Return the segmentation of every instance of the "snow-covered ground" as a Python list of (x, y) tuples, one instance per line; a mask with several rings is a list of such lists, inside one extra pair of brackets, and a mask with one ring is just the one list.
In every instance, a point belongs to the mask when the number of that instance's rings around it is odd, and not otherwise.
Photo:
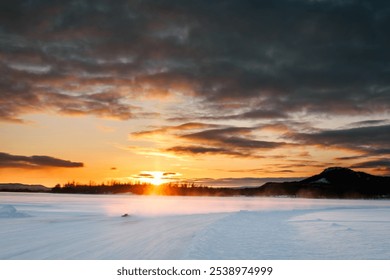
[[(221, 197), (172, 197), (117, 195), (78, 195), (35, 193), (0, 193), (0, 259), (390, 259), (390, 200), (327, 200), (276, 198)], [(127, 217), (120, 217), (127, 213)]]

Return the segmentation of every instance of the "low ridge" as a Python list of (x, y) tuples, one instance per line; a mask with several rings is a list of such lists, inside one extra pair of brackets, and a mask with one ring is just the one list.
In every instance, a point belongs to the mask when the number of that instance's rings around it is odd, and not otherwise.
[(390, 177), (376, 176), (363, 172), (359, 172), (348, 168), (340, 167), (330, 167), (318, 174), (297, 182), (273, 183), (267, 183), (259, 188), (263, 188), (262, 192), (272, 195), (284, 195), (304, 197), (333, 198), (367, 198), (390, 197)]

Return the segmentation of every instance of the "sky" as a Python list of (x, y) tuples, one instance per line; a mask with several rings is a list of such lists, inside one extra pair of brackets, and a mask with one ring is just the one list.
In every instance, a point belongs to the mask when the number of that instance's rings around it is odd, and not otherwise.
[(40, 183), (49, 186), (74, 181), (83, 183), (116, 180), (124, 182), (130, 180), (150, 181), (187, 180), (214, 186), (228, 186), (258, 185), (267, 180), (289, 180), (309, 176), (331, 166), (342, 166), (379, 175), (390, 175), (390, 2), (354, 0), (278, 0), (266, 1), (234, 0), (214, 1), (192, 0), (121, 0), (111, 1), (2, 0), (0, 4), (0, 182)]

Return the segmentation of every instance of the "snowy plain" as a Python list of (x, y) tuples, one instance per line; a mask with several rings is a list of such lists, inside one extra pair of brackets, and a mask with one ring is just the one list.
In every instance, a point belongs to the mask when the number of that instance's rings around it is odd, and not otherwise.
[(78, 260), (87, 259), (95, 260), (106, 259), (248, 259), (265, 259), (276, 260), (303, 259), (307, 260), (390, 259), (390, 200), (339, 200), (253, 197), (176, 197), (121, 195), (90, 195), (31, 193), (0, 193), (0, 259), (31, 260), (59, 259), (63, 260), (74, 259)]

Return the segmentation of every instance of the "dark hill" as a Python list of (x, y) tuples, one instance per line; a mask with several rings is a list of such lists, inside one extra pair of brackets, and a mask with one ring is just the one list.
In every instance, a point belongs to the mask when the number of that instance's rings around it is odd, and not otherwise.
[(16, 183), (0, 183), (0, 191), (7, 192), (49, 192), (52, 190), (42, 185), (31, 185)]
[(318, 174), (297, 182), (273, 183), (267, 183), (259, 188), (259, 195), (283, 195), (304, 197), (327, 198), (369, 198), (390, 197), (390, 177), (376, 176), (361, 172), (357, 172), (347, 168), (337, 167), (331, 167)]

